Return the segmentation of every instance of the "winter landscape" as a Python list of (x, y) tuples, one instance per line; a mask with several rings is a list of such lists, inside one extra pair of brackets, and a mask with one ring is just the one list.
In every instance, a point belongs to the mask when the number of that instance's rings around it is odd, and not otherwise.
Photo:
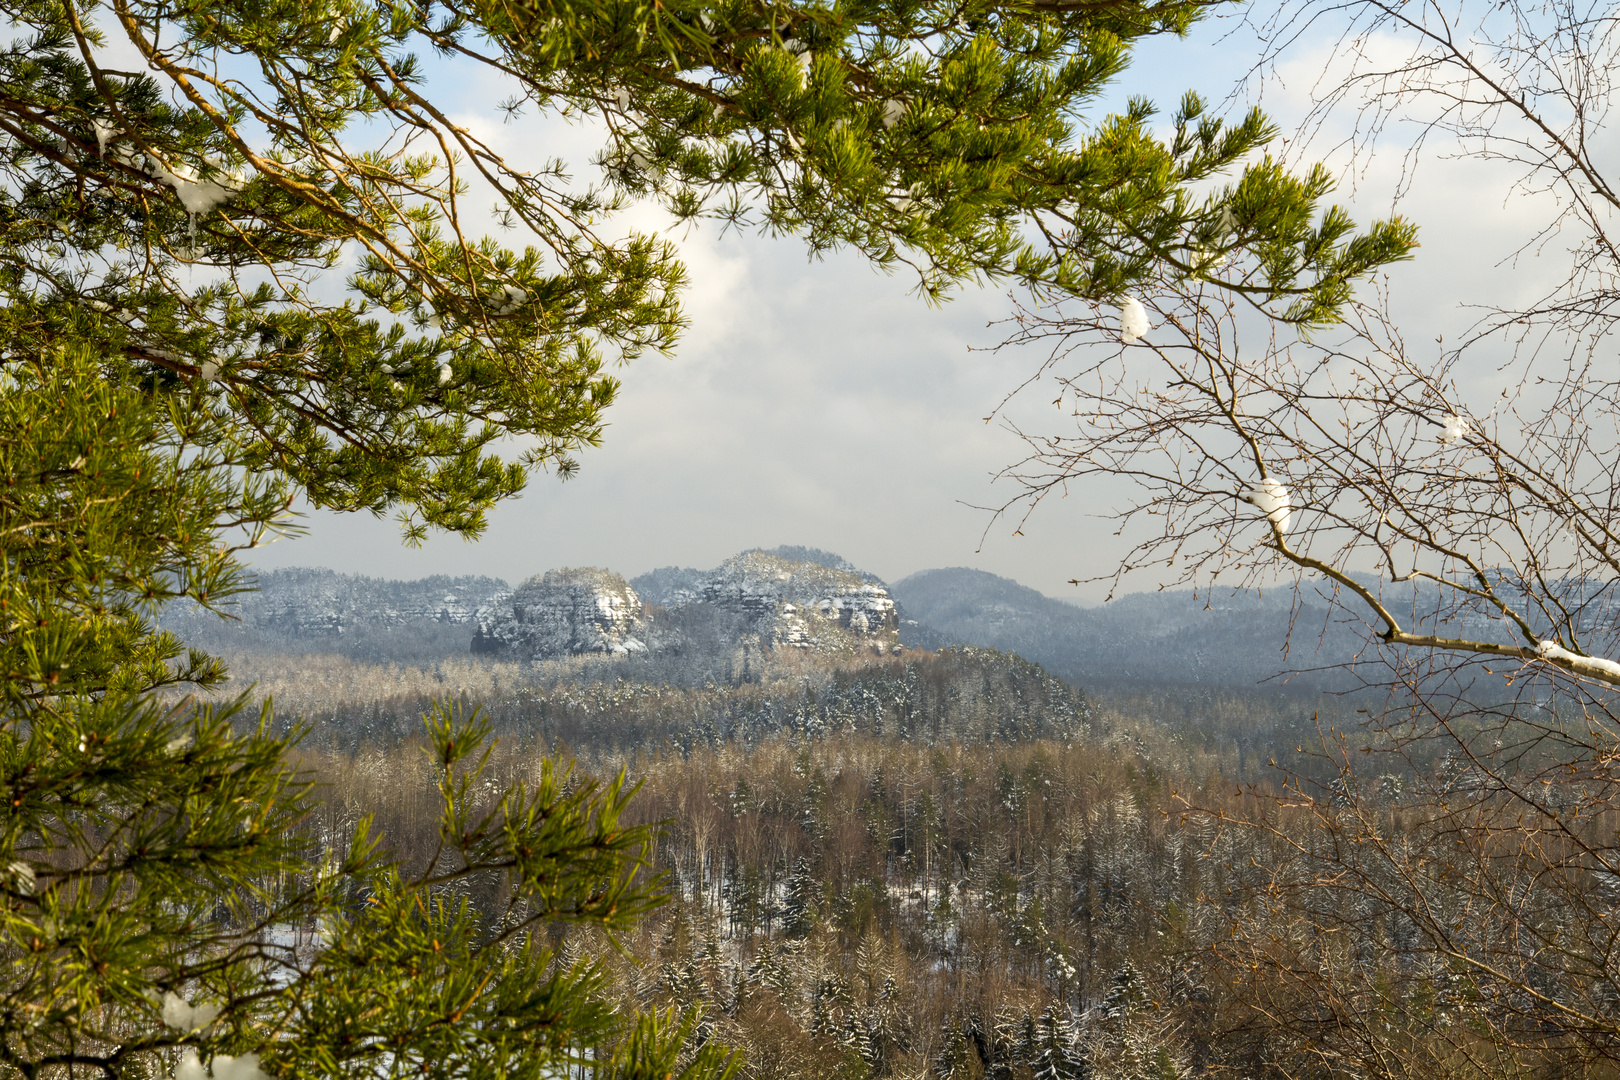
[[(322, 845), (339, 845), (367, 816), (396, 840), (409, 872), (420, 873), (435, 844), (432, 771), (421, 749), (420, 717), (439, 698), (481, 707), (501, 739), (486, 771), (499, 783), (520, 779), (542, 753), (572, 757), (598, 776), (623, 768), (643, 783), (627, 811), (636, 821), (661, 822), (653, 866), (667, 877), (672, 904), (641, 922), (621, 953), (590, 933), (564, 936), (564, 958), (607, 957), (613, 994), (704, 1004), (703, 1037), (747, 1050), (749, 1068), (770, 1076), (884, 1076), (898, 1069), (957, 1073), (1189, 1069), (1213, 1038), (1214, 1001), (1159, 1004), (1167, 971), (1196, 992), (1196, 968), (1183, 972), (1185, 940), (1165, 937), (1162, 911), (1195, 911), (1230, 871), (1197, 847), (1213, 839), (1170, 825), (1182, 783), (1208, 787), (1218, 775), (1265, 785), (1277, 746), (1315, 739), (1324, 703), (1319, 684), (1290, 666), (1277, 627), (1292, 609), (1321, 622), (1326, 609), (1240, 592), (1216, 601), (1183, 592), (1124, 598), (1114, 610), (1080, 609), (980, 571), (936, 569), (887, 584), (829, 552), (789, 547), (742, 552), (709, 571), (669, 566), (627, 579), (606, 569), (549, 569), (518, 585), (477, 577), (384, 581), (314, 569), (266, 572), (227, 620), (199, 610), (171, 626), (229, 659), (234, 678), (273, 698), (282, 723), (310, 725), (299, 755), (332, 792), (316, 817)], [(1180, 648), (1188, 641), (1214, 642), (1174, 681), (1128, 660)], [(1341, 672), (1363, 638), (1329, 618), (1333, 654), (1310, 665)], [(1297, 753), (1290, 765), (1325, 783), (1332, 767)], [(497, 919), (502, 897), (472, 889), (470, 903)], [(1222, 848), (1222, 859), (1255, 857), (1253, 836)], [(1020, 642), (1040, 651), (1046, 667), (1012, 648)]]
[(1620, 262), (1611, 111), (1620, 65), (1620, 14), (1573, 0), (587, 0), (0, 0), (0, 1080), (1620, 1080)]
[[(1434, 746), (1413, 753), (1366, 725), (1368, 710), (1387, 710), (1393, 691), (1357, 666), (1370, 643), (1365, 624), (1331, 608), (1320, 590), (1150, 593), (1082, 609), (978, 570), (929, 570), (887, 584), (834, 554), (803, 546), (745, 551), (708, 570), (666, 566), (628, 579), (605, 568), (551, 568), (517, 585), (479, 576), (387, 581), (314, 569), (266, 571), (227, 619), (199, 610), (172, 620), (174, 630), (228, 658), (234, 678), (275, 703), (280, 723), (307, 726), (298, 755), (329, 791), (312, 825), (322, 846), (340, 846), (363, 820), (394, 839), (408, 873), (427, 873), (436, 830), (434, 770), (422, 744), (421, 717), (440, 699), (480, 708), (500, 741), (485, 768), (491, 794), (527, 775), (545, 755), (575, 760), (596, 776), (623, 770), (643, 785), (626, 808), (631, 820), (659, 824), (652, 868), (665, 876), (672, 903), (641, 921), (620, 952), (592, 933), (561, 936), (564, 960), (603, 959), (613, 996), (703, 1006), (701, 1036), (746, 1051), (749, 1070), (771, 1076), (1182, 1075), (1216, 1056), (1262, 1061), (1276, 1054), (1275, 1032), (1249, 999), (1223, 996), (1205, 973), (1233, 950), (1268, 948), (1299, 929), (1286, 909), (1214, 932), (1251, 883), (1322, 871), (1297, 849), (1302, 827), (1336, 843), (1339, 820), (1310, 810), (1313, 790), (1331, 808), (1344, 798), (1341, 755), (1367, 747), (1389, 757), (1373, 799), (1440, 774), (1453, 789), (1479, 769)], [(495, 878), (466, 894), (474, 908), (497, 920), (505, 899)], [(1242, 815), (1243, 827), (1214, 825), (1194, 807)], [(1281, 968), (1264, 994), (1295, 993)], [(1287, 825), (1255, 809), (1293, 804)], [(1408, 933), (1393, 914), (1371, 934)], [(1293, 1051), (1308, 1061), (1320, 1048), (1309, 1036)]]

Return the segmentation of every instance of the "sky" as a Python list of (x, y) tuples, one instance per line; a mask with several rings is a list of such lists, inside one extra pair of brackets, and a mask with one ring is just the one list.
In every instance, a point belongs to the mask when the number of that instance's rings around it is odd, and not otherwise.
[[(926, 305), (904, 276), (886, 276), (850, 252), (813, 262), (796, 242), (699, 227), (672, 234), (689, 268), (689, 328), (673, 357), (649, 355), (619, 370), (622, 396), (609, 412), (604, 445), (582, 453), (580, 474), (566, 482), (536, 474), (524, 495), (497, 507), (478, 542), (440, 534), (415, 550), (402, 545), (398, 523), (365, 515), (306, 513), (305, 534), (250, 553), (255, 567), (317, 566), (387, 578), (488, 573), (514, 582), (562, 566), (604, 566), (629, 577), (668, 564), (708, 568), (745, 549), (796, 543), (832, 551), (888, 581), (934, 567), (968, 566), (1014, 579), (1049, 595), (1087, 604), (1102, 601), (1108, 586), (1068, 584), (1109, 572), (1126, 549), (1107, 513), (1130, 494), (1119, 480), (1099, 483), (1044, 502), (1024, 525), (985, 511), (1015, 494), (993, 474), (1020, 457), (1020, 439), (986, 417), (1040, 362), (1034, 352), (990, 351), (1006, 336), (1011, 300), (1005, 287), (968, 288), (940, 307)], [(1410, 343), (1456, 333), (1472, 319), (1461, 303), (1534, 291), (1538, 268), (1503, 264), (1545, 208), (1507, 194), (1509, 175), (1486, 164), (1436, 155), (1424, 163), (1399, 207), (1423, 227), (1419, 258), (1390, 272), (1394, 308)], [(1252, 62), (1253, 46), (1243, 27), (1212, 19), (1186, 38), (1147, 45), (1095, 117), (1139, 93), (1170, 106), (1190, 87), (1221, 101)], [(500, 88), (449, 74), (430, 86), (519, 158), (533, 147), (583, 164), (600, 143), (592, 130), (532, 119), (503, 127), (490, 117)], [(1332, 43), (1304, 41), (1264, 86), (1250, 85), (1238, 100), (1262, 103), (1287, 132), (1302, 114), (1308, 88), (1334, 61)], [(1398, 134), (1344, 178), (1339, 195), (1361, 221), (1389, 212), (1402, 169)], [(1055, 424), (1039, 400), (1028, 400), (1013, 415), (1039, 429)], [(1328, 128), (1312, 146), (1286, 147), (1290, 156), (1329, 151), (1345, 129)], [(1125, 590), (1154, 588), (1157, 580), (1128, 577)], [(645, 212), (631, 219), (645, 227), (663, 224)]]

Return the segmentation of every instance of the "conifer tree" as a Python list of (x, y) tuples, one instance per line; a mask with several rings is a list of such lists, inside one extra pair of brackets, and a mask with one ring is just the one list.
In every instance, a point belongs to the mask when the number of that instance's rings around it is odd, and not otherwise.
[[(491, 799), (480, 776), (486, 725), (442, 709), (428, 719), (441, 796), (440, 847), (424, 875), (407, 879), (368, 828), (322, 847), (298, 828), (311, 802), (268, 715), (247, 722), (239, 704), (162, 706), (154, 690), (219, 684), (222, 667), (156, 628), (156, 612), (173, 601), (219, 609), (247, 585), (237, 555), (282, 528), (294, 503), (399, 516), (408, 540), (437, 528), (477, 536), (492, 505), (519, 492), (533, 469), (573, 472), (576, 452), (597, 442), (617, 385), (607, 365), (676, 343), (684, 270), (664, 240), (614, 228), (612, 215), (634, 198), (658, 198), (678, 217), (719, 217), (913, 266), (931, 295), (971, 275), (1013, 276), (1037, 287), (1105, 297), (1152, 276), (1216, 275), (1231, 248), (1254, 255), (1236, 288), (1305, 322), (1328, 318), (1355, 274), (1404, 253), (1411, 232), (1397, 221), (1353, 239), (1342, 213), (1315, 217), (1328, 180), (1252, 163), (1232, 189), (1196, 199), (1188, 189), (1238, 165), (1270, 137), (1258, 113), (1226, 128), (1184, 101), (1171, 144), (1152, 138), (1145, 104), (1075, 141), (1074, 111), (1123, 66), (1133, 38), (1186, 28), (1202, 1), (801, 3), (457, 0), (424, 4), (325, 0), (10, 0), (0, 66), (0, 549), (0, 653), (7, 670), (0, 729), (0, 1075), (47, 1077), (549, 1076), (570, 1067), (608, 1076), (723, 1080), (735, 1065), (712, 1043), (692, 1053), (693, 1013), (620, 1018), (605, 1003), (599, 968), (552, 954), (546, 928), (573, 921), (621, 931), (660, 898), (641, 870), (650, 834), (617, 822), (629, 789), (547, 770)], [(601, 184), (575, 184), (567, 161), (518, 168), (436, 98), (425, 54), (507, 84), (515, 123), (540, 114), (597, 117), (608, 133)], [(507, 901), (497, 921), (475, 918), (465, 891), (494, 881)], [(488, 201), (522, 247), (484, 236), (471, 222)]]

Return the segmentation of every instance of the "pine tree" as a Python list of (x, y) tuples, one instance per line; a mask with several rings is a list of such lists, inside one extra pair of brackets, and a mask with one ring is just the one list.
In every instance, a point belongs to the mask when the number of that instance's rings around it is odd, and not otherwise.
[(970, 1080), (982, 1067), (974, 1042), (967, 1028), (969, 1022), (953, 1017), (946, 1024), (939, 1041), (939, 1049), (931, 1062), (932, 1072), (943, 1080)]
[[(214, 1077), (453, 1074), (543, 1077), (566, 1065), (590, 1065), (605, 1075), (638, 1075), (681, 1050), (698, 1015), (648, 1014), (624, 1023), (613, 1011), (603, 968), (589, 959), (561, 959), (546, 945), (546, 925), (575, 922), (623, 932), (661, 898), (639, 873), (652, 836), (617, 824), (631, 788), (574, 780), (547, 765), (532, 786), (514, 785), (495, 806), (481, 809), (487, 724), (444, 707), (429, 722), (441, 794), (440, 852), (421, 876), (404, 878), (361, 823), (347, 845), (321, 853), (299, 834), (312, 794), (284, 763), (285, 741), (270, 734), (268, 711), (253, 725), (234, 724), (240, 705), (163, 710), (149, 700), (110, 695), (55, 696), (8, 729), (0, 749), (10, 807), (5, 819), (4, 952), (3, 1071), (29, 1077), (55, 1075), (66, 1066), (117, 1075), (203, 1077), (198, 1053), (212, 1058)], [(505, 882), (510, 900), (493, 922), (473, 914), (466, 888), (489, 878)], [(736, 1067), (718, 1046), (709, 1046), (680, 1071), (690, 1080), (728, 1076)]]
[(1096, 1075), (1116, 1077), (1120, 1080), (1176, 1080), (1192, 1074), (1186, 1047), (1174, 1021), (1150, 995), (1143, 974), (1128, 963), (1112, 977), (1107, 994), (1088, 1017), (1086, 1040), (1090, 1067)]
[(1090, 1074), (1078, 1024), (1067, 1009), (1053, 1004), (1032, 1021), (1028, 1060), (1033, 1080), (1085, 1080)]
[(820, 894), (820, 885), (808, 860), (800, 858), (796, 863), (785, 884), (784, 897), (779, 914), (782, 935), (788, 939), (797, 939), (806, 937), (813, 931), (820, 917), (818, 898)]

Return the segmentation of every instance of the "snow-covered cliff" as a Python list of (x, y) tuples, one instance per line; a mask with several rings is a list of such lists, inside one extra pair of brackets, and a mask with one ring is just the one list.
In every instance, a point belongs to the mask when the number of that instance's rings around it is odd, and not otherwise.
[[(215, 650), (241, 649), (291, 653), (340, 652), (370, 660), (417, 660), (473, 652), (529, 661), (588, 655), (619, 657), (641, 653), (688, 657), (698, 654), (728, 657), (739, 647), (807, 650), (828, 655), (899, 652), (898, 620), (893, 600), (880, 582), (836, 557), (810, 548), (743, 552), (710, 571), (666, 567), (630, 582), (606, 568), (556, 569), (532, 578), (513, 591), (499, 579), (434, 577), (412, 582), (387, 581), (308, 568), (262, 573), (257, 591), (242, 595), (229, 622), (207, 612), (166, 611), (164, 624), (190, 642)], [(642, 586), (658, 607), (643, 608)]]
[(853, 646), (887, 652), (898, 647), (898, 621), (893, 602), (886, 589), (858, 572), (762, 551), (748, 551), (729, 559), (704, 578), (697, 590), (700, 601), (744, 617), (767, 645), (806, 649), (837, 650)]
[(478, 625), (471, 646), (473, 652), (527, 659), (543, 659), (590, 654), (625, 655), (642, 650), (643, 605), (622, 576), (601, 568), (554, 569), (527, 581), (508, 597), (501, 598), (479, 613)]
[[(761, 646), (836, 652), (852, 650), (898, 651), (898, 625), (894, 605), (882, 585), (852, 569), (760, 551), (748, 551), (730, 559), (711, 572), (668, 568), (629, 582), (605, 569), (554, 570), (533, 579), (480, 614), (472, 651), (535, 659), (591, 654), (620, 656), (649, 650), (690, 648), (694, 618), (703, 623), (708, 612), (728, 628), (727, 635), (751, 639)], [(662, 611), (646, 612), (637, 593), (642, 582), (662, 603)], [(739, 642), (719, 643), (728, 651)]]

